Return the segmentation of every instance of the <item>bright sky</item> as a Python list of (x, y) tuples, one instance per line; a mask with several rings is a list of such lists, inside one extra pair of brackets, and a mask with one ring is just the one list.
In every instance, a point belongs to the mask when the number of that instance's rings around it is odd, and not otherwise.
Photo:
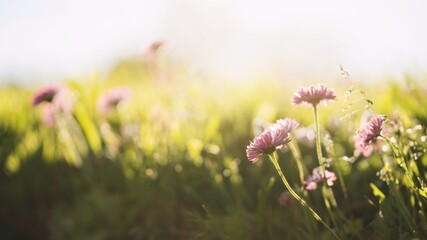
[(391, 76), (420, 71), (427, 72), (427, 1), (419, 0), (398, 1), (394, 0), (371, 1), (367, 0), (350, 1), (336, 0), (310, 1), (280, 0), (276, 1), (220, 0), (77, 0), (71, 1), (49, 0), (0, 0), (0, 81), (59, 81), (66, 77), (88, 75), (94, 70), (105, 71), (119, 59), (138, 54), (153, 40), (160, 38), (173, 42), (173, 56), (184, 61), (192, 68), (207, 75), (223, 76), (229, 79), (242, 79), (265, 75), (305, 81), (317, 77), (333, 78), (339, 75), (339, 63), (346, 67), (354, 80)]

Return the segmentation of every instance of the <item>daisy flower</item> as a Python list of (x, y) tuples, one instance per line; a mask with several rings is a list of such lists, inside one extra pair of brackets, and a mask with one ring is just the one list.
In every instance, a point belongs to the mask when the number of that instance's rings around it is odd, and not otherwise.
[(363, 127), (364, 128), (359, 129), (355, 137), (356, 145), (358, 148), (363, 149), (367, 149), (370, 144), (374, 142), (381, 133), (382, 129), (382, 125), (385, 119), (383, 115), (378, 115), (374, 117)]
[(334, 90), (328, 88), (323, 84), (319, 84), (315, 85), (311, 85), (307, 87), (300, 88), (299, 90), (295, 92), (292, 98), (292, 104), (297, 105), (301, 105), (316, 106), (320, 103), (327, 104), (327, 102), (336, 100), (336, 95), (334, 91)]
[(290, 132), (299, 125), (295, 120), (289, 119), (281, 119), (272, 125), (262, 132), (259, 136), (255, 137), (253, 141), (248, 145), (246, 151), (248, 159), (254, 164), (261, 156), (265, 154), (269, 154), (273, 153), (276, 149), (280, 149), (291, 141)]

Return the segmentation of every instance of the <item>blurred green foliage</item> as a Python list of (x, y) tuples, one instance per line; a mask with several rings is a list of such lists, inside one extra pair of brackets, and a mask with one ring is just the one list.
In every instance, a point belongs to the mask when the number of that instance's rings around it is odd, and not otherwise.
[[(268, 123), (284, 117), (295, 118), (303, 127), (312, 128), (312, 112), (308, 109), (291, 106), (290, 99), (294, 89), (283, 83), (264, 81), (245, 83), (229, 83), (195, 79), (183, 71), (174, 70), (166, 81), (151, 77), (144, 65), (131, 61), (122, 63), (104, 80), (98, 76), (64, 83), (74, 96), (73, 113), (57, 116), (54, 126), (43, 125), (43, 105), (31, 107), (31, 97), (35, 89), (4, 87), (0, 91), (0, 168), (0, 239), (330, 239), (330, 234), (314, 221), (311, 215), (295, 203), (285, 206), (278, 204), (278, 198), (285, 192), (271, 164), (265, 158), (253, 166), (246, 158), (245, 150), (260, 122)], [(426, 138), (425, 127), (427, 123), (427, 90), (409, 79), (405, 85), (390, 83), (380, 89), (367, 85), (354, 102), (344, 102), (344, 93), (352, 87), (345, 82), (337, 92), (339, 101), (321, 109), (320, 115), (322, 124), (333, 142), (334, 157), (338, 159), (348, 193), (347, 197), (338, 185), (334, 186), (340, 207), (347, 221), (339, 231), (349, 239), (406, 239), (411, 236), (393, 202), (400, 200), (386, 197), (389, 187), (376, 175), (382, 166), (381, 156), (375, 153), (366, 159), (354, 156), (353, 137), (366, 106), (376, 113), (398, 118), (406, 128), (422, 124), (421, 136)], [(125, 85), (134, 92), (130, 100), (117, 105), (113, 113), (107, 116), (98, 113), (96, 109), (97, 99), (110, 88)], [(296, 189), (300, 188), (297, 168), (288, 149), (279, 152), (283, 170)], [(307, 169), (313, 169), (316, 165), (314, 146), (300, 142), (299, 146)], [(328, 215), (319, 192), (312, 192), (308, 198), (311, 205), (323, 216)], [(425, 146), (419, 145), (418, 168), (423, 176), (426, 164)], [(409, 198), (404, 197), (403, 202), (417, 215), (418, 206), (411, 206)], [(343, 118), (350, 108), (357, 111)], [(353, 161), (344, 161), (344, 156), (353, 157)], [(367, 102), (368, 97), (374, 104)]]

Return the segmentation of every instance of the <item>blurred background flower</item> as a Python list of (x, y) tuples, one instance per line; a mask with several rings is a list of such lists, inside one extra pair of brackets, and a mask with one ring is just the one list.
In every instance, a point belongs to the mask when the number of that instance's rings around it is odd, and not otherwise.
[(113, 111), (117, 109), (116, 108), (121, 102), (126, 101), (130, 99), (132, 95), (132, 91), (129, 88), (125, 87), (117, 87), (109, 90), (98, 98), (97, 105), (97, 111), (103, 115), (107, 115)]

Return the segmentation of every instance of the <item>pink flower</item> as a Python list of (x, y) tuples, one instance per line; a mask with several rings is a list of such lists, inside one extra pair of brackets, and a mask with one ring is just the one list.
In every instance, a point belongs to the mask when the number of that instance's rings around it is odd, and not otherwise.
[(40, 104), (43, 102), (52, 102), (57, 93), (61, 90), (61, 88), (57, 86), (48, 86), (38, 89), (34, 94), (32, 100), (32, 105), (35, 106)]
[[(317, 189), (318, 184), (319, 182), (323, 182), (324, 175), (323, 174), (321, 167), (316, 167), (318, 168), (313, 169), (312, 173), (313, 174), (308, 176), (305, 182), (306, 188), (308, 191)], [(325, 170), (326, 177), (327, 183), (328, 186), (332, 186), (334, 185), (334, 181), (337, 179), (335, 173)]]
[(270, 126), (265, 130), (248, 145), (246, 151), (248, 159), (254, 164), (261, 156), (265, 154), (269, 154), (273, 153), (277, 149), (279, 149), (291, 141), (290, 136), (290, 131), (299, 125), (295, 120), (289, 119), (284, 119), (276, 121), (276, 123)]
[(364, 146), (360, 143), (363, 141), (361, 137), (362, 136), (358, 134), (354, 137), (355, 145), (355, 149), (365, 157), (369, 157), (371, 154), (373, 150), (373, 147), (369, 145), (368, 146)]
[(324, 85), (322, 84), (318, 84), (316, 85), (309, 85), (311, 86), (305, 88), (301, 88), (296, 92), (294, 94), (292, 98), (292, 104), (297, 105), (309, 105), (315, 106), (319, 104), (320, 103), (324, 103), (322, 104), (326, 105), (328, 101), (334, 101), (336, 100), (336, 96), (334, 90), (328, 88)]
[(125, 87), (118, 87), (113, 89), (112, 89), (103, 95), (98, 98), (97, 105), (97, 111), (102, 114), (106, 115), (110, 113), (120, 102), (128, 100), (131, 96), (132, 92), (129, 88)]
[(380, 136), (382, 129), (382, 124), (384, 121), (384, 116), (378, 115), (374, 117), (365, 125), (365, 126), (358, 131), (355, 137), (355, 140), (356, 148), (361, 149), (367, 149), (370, 144), (374, 142), (378, 136)]

